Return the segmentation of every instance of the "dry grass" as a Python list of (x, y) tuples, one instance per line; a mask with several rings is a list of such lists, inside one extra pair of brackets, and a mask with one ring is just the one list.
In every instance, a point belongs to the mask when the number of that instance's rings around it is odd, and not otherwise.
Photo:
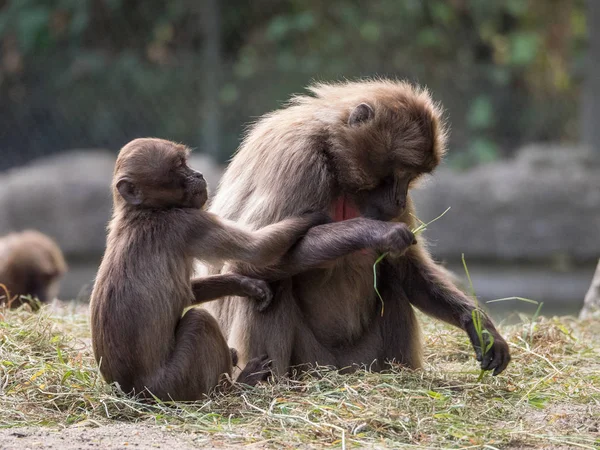
[(592, 449), (600, 447), (600, 321), (579, 321), (570, 318), (538, 319), (531, 336), (529, 323), (501, 328), (512, 346), (513, 360), (505, 375), (495, 378), (488, 376), (477, 383), (478, 371), (465, 335), (458, 330), (424, 319), (426, 363), (424, 370), (415, 372), (396, 368), (382, 375), (363, 371), (344, 376), (324, 369), (316, 370), (318, 376), (293, 381), (281, 380), (255, 388), (237, 388), (233, 394), (211, 398), (204, 402), (168, 404), (145, 404), (124, 396), (101, 381), (89, 349), (89, 328), (86, 308), (82, 306), (45, 307), (36, 315), (25, 308), (15, 311), (0, 310), (0, 427), (94, 425), (121, 422), (141, 422), (194, 433), (198, 443), (216, 446), (247, 444), (274, 448), (375, 446), (379, 447), (474, 448), (580, 447)]

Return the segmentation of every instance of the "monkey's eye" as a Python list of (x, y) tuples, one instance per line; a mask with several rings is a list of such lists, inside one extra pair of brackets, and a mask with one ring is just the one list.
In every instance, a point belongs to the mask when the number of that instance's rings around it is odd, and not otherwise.
[(182, 168), (185, 164), (185, 158), (180, 158), (175, 162), (174, 166), (177, 168)]

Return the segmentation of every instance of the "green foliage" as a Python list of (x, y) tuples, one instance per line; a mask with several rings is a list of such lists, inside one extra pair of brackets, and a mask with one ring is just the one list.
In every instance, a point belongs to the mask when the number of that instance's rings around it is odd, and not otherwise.
[[(600, 379), (600, 322), (560, 318), (549, 319), (538, 317), (533, 337), (523, 340), (523, 331), (531, 328), (527, 322), (500, 328), (510, 345), (513, 361), (500, 377), (487, 377), (478, 382), (470, 343), (460, 329), (417, 315), (424, 328), (424, 366), (422, 370), (406, 370), (395, 364), (383, 373), (372, 373), (367, 367), (346, 375), (320, 366), (306, 376), (273, 380), (255, 387), (235, 386), (232, 393), (215, 395), (197, 402), (147, 402), (124, 395), (114, 386), (108, 386), (101, 378), (90, 347), (89, 313), (86, 305), (56, 304), (43, 306), (39, 313), (33, 314), (26, 306), (15, 310), (0, 309), (0, 368), (3, 378), (0, 400), (0, 428), (12, 428), (4, 435), (15, 441), (16, 427), (41, 427), (41, 434), (73, 424), (65, 440), (79, 429), (82, 439), (96, 441), (94, 427), (106, 432), (105, 436), (123, 436), (122, 424), (133, 424), (141, 429), (140, 434), (154, 427), (168, 433), (186, 433), (185, 440), (206, 447), (239, 447), (247, 445), (264, 448), (539, 448), (598, 448), (598, 387)], [(40, 438), (37, 434), (19, 438), (14, 447), (32, 448)], [(142, 445), (151, 446), (149, 438)]]
[[(376, 2), (299, 0), (242, 2), (234, 0), (220, 9), (220, 31), (222, 54), (221, 89), (218, 96), (223, 107), (224, 159), (236, 148), (243, 122), (274, 108), (312, 80), (336, 80), (361, 76), (384, 75), (415, 80), (428, 85), (448, 108), (453, 129), (452, 144), (458, 167), (492, 160), (531, 140), (572, 138), (579, 78), (574, 71), (580, 61), (585, 33), (584, 0), (508, 0), (496, 3), (485, 0), (448, 1), (444, 0), (383, 0)], [(78, 104), (65, 110), (67, 118), (80, 114), (82, 106), (91, 109), (107, 99), (104, 89), (116, 89), (124, 79), (130, 80), (117, 97), (137, 101), (140, 114), (158, 134), (195, 143), (201, 118), (202, 90), (198, 86), (201, 72), (213, 69), (203, 64), (201, 53), (204, 38), (199, 3), (192, 0), (161, 2), (157, 0), (6, 0), (0, 10), (0, 39), (15, 37), (24, 64), (8, 72), (9, 82), (0, 85), (0, 100), (5, 100), (12, 85), (27, 74), (41, 76), (55, 98), (68, 94), (78, 97)], [(112, 104), (110, 115), (118, 125), (131, 111), (131, 105), (123, 101)], [(99, 142), (110, 141), (112, 126), (101, 121), (97, 124)], [(187, 112), (184, 125), (180, 116), (163, 115), (164, 105), (175, 103), (173, 109)], [(14, 111), (20, 106), (4, 102)]]

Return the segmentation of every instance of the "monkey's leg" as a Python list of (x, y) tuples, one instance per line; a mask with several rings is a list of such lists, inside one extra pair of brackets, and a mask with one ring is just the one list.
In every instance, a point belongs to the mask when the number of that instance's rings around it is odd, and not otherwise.
[(391, 361), (401, 364), (408, 368), (417, 369), (422, 367), (422, 351), (420, 327), (412, 306), (402, 285), (402, 281), (395, 272), (395, 267), (386, 260), (380, 264), (379, 281), (381, 287), (379, 288), (383, 301), (383, 315), (379, 309), (376, 319), (383, 341), (383, 352), (381, 364)]
[[(404, 272), (406, 293), (412, 304), (427, 314), (463, 329), (469, 337), (475, 349), (477, 358), (481, 363), (482, 370), (494, 370), (493, 375), (501, 373), (507, 366), (511, 358), (507, 343), (498, 332), (492, 322), (486, 314), (481, 312), (482, 327), (487, 330), (493, 338), (493, 344), (486, 354), (482, 355), (482, 344), (479, 340), (473, 321), (473, 312), (476, 308), (474, 302), (454, 286), (442, 269), (435, 263), (424, 249), (415, 247), (408, 251), (404, 260), (403, 268), (400, 268), (400, 272)], [(487, 339), (485, 344), (490, 343)]]
[(401, 253), (416, 242), (413, 235), (406, 224), (379, 221), (363, 218), (358, 218), (345, 221), (326, 224), (311, 228), (304, 237), (293, 246), (284, 256), (277, 265), (262, 269), (258, 269), (245, 265), (239, 265), (239, 271), (243, 273), (272, 281), (292, 276), (305, 271), (323, 266), (337, 259), (363, 249), (376, 249)]
[(271, 360), (272, 371), (276, 375), (281, 376), (288, 375), (292, 366), (302, 363), (336, 366), (337, 361), (330, 351), (320, 344), (310, 329), (305, 323), (302, 312), (299, 308), (295, 298), (291, 279), (287, 279), (280, 282), (275, 289), (275, 299), (271, 307), (263, 313), (258, 312), (246, 301), (238, 299), (229, 304), (232, 319), (228, 339), (229, 345), (236, 348), (239, 353), (239, 364), (242, 368), (252, 359), (267, 353)]
[(249, 297), (255, 300), (257, 309), (261, 312), (268, 307), (272, 300), (272, 292), (268, 285), (265, 281), (252, 278), (234, 273), (226, 273), (228, 274), (214, 275), (192, 279), (192, 288), (195, 298), (195, 304), (199, 304), (222, 297), (232, 296)]
[(335, 351), (340, 367), (351, 370), (363, 366), (372, 371), (379, 371), (389, 368), (389, 362), (394, 362), (409, 368), (416, 369), (422, 367), (422, 353), (420, 329), (414, 310), (407, 297), (402, 285), (402, 278), (398, 277), (396, 267), (390, 264), (385, 258), (378, 266), (378, 289), (383, 301), (382, 305), (378, 299), (373, 298), (373, 309), (369, 311), (369, 322), (361, 336), (350, 346)]
[(169, 358), (158, 371), (143, 382), (142, 389), (146, 387), (153, 394), (163, 400), (197, 400), (209, 393), (221, 382), (225, 374), (231, 375), (232, 360), (230, 350), (215, 319), (206, 310), (196, 309), (191, 309), (180, 320), (175, 331), (175, 341), (173, 351)]

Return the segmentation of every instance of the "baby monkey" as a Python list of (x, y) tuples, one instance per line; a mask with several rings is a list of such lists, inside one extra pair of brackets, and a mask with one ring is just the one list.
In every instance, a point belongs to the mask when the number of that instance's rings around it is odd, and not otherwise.
[[(236, 352), (230, 349), (215, 319), (206, 310), (194, 308), (182, 313), (188, 307), (221, 297), (234, 295), (256, 298), (258, 310), (265, 309), (272, 297), (268, 285), (263, 281), (233, 273), (194, 279), (190, 284), (195, 258), (209, 262), (238, 261), (261, 267), (275, 263), (310, 227), (327, 220), (319, 213), (287, 219), (252, 232), (245, 230), (202, 209), (207, 201), (207, 185), (202, 175), (187, 166), (188, 147), (165, 140), (146, 138), (133, 140), (122, 148), (116, 162), (112, 187), (114, 204), (105, 253), (98, 272), (91, 299), (91, 321), (93, 350), (103, 376), (108, 383), (117, 382), (124, 392), (146, 395), (148, 391), (162, 400), (198, 400), (215, 388), (232, 370), (232, 360), (236, 363)], [(254, 384), (266, 377), (264, 369), (268, 364), (266, 355), (252, 360), (236, 380), (248, 384)]]

